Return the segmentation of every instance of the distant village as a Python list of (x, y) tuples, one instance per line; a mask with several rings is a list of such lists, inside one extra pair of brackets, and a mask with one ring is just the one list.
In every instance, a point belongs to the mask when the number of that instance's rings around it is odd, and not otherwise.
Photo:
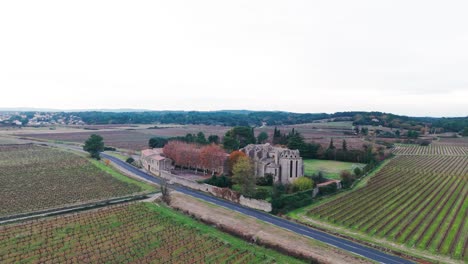
[(49, 112), (45, 113), (41, 112), (30, 112), (26, 113), (22, 112), (0, 112), (0, 125), (13, 126), (29, 126), (33, 127), (57, 125), (85, 125), (81, 118), (77, 116), (61, 113)]

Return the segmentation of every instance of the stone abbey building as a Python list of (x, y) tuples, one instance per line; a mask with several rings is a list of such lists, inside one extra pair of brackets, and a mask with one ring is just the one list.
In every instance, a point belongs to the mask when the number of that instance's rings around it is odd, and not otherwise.
[(264, 144), (250, 144), (240, 150), (243, 152), (254, 162), (255, 174), (258, 177), (262, 177), (268, 174), (272, 174), (275, 182), (280, 182), (284, 184), (291, 183), (298, 178), (304, 176), (304, 167), (302, 158), (300, 156), (299, 150), (292, 150), (285, 148), (275, 147), (268, 143)]

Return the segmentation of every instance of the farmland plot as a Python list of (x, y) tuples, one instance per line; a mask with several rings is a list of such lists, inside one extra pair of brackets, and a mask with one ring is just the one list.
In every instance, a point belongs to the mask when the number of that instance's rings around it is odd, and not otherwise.
[(104, 139), (106, 146), (110, 146), (118, 148), (128, 149), (133, 150), (140, 150), (148, 147), (148, 140), (153, 136), (145, 134), (139, 132), (135, 130), (116, 130), (114, 131), (102, 131), (84, 132), (62, 133), (54, 133), (32, 134), (22, 134), (22, 136), (35, 138), (47, 140), (60, 141), (74, 142), (79, 143), (83, 143), (93, 134), (97, 134), (101, 135)]
[[(98, 134), (102, 136), (106, 145), (118, 148), (139, 151), (148, 147), (148, 142), (150, 138), (155, 136), (162, 137), (169, 137), (184, 136), (188, 133), (195, 134), (202, 131), (207, 137), (210, 135), (217, 135), (222, 138), (231, 127), (225, 126), (191, 125), (165, 127), (158, 125), (159, 129), (146, 129), (142, 127), (138, 127), (125, 129), (121, 127), (115, 127), (112, 129), (101, 129), (100, 127), (90, 126), (90, 128), (100, 129), (95, 131), (85, 131), (76, 129), (62, 132), (56, 131), (37, 131), (34, 133), (13, 133), (17, 136), (29, 137), (46, 140), (82, 143), (92, 134)], [(284, 133), (288, 133), (293, 129), (301, 133), (307, 142), (314, 142), (320, 144), (323, 148), (327, 148), (332, 138), (334, 142), (335, 146), (341, 146), (343, 141), (346, 140), (348, 149), (352, 150), (357, 149), (362, 149), (363, 144), (369, 143), (359, 137), (354, 135), (346, 135), (346, 133), (352, 133), (351, 127), (346, 121), (344, 127), (331, 125), (336, 122), (330, 122), (326, 126), (321, 123), (316, 123), (304, 125), (276, 126)], [(269, 140), (272, 140), (274, 128), (273, 126), (265, 126), (267, 127), (256, 128), (254, 132), (257, 137), (260, 132), (266, 132), (269, 136)]]
[[(455, 153), (460, 153), (459, 148), (447, 149), (441, 149), (448, 155), (434, 155), (432, 151), (411, 147), (407, 149), (400, 149), (398, 153), (403, 153), (392, 160), (375, 175), (369, 181), (365, 187), (314, 208), (307, 214), (311, 217), (347, 227), (375, 237), (381, 237), (398, 243), (428, 251), (432, 253), (446, 255), (456, 259), (468, 260), (468, 159), (467, 155), (456, 156)], [(410, 154), (406, 153), (423, 153), (427, 155)]]
[(0, 146), (0, 217), (13, 214), (23, 213), (91, 201), (123, 196), (143, 191), (141, 187), (135, 184), (123, 182), (103, 171), (84, 158), (75, 154), (48, 147), (29, 145), (8, 145)]
[(122, 129), (109, 130), (99, 131), (75, 132), (51, 133), (45, 133), (17, 134), (25, 137), (29, 137), (47, 140), (64, 141), (70, 142), (83, 143), (88, 139), (91, 134), (98, 134), (102, 136), (106, 145), (118, 148), (139, 151), (148, 147), (148, 143), (149, 139), (155, 136), (164, 137), (184, 136), (188, 133), (196, 134), (201, 131), (204, 132), (207, 137), (212, 134), (215, 135), (222, 136), (230, 127), (190, 125), (189, 126), (165, 127), (158, 129), (143, 129), (141, 128), (128, 130)]
[(461, 146), (439, 145), (434, 145), (432, 144), (428, 146), (424, 146), (404, 144), (396, 144), (392, 152), (397, 155), (441, 155), (448, 156), (446, 155), (455, 156), (459, 156), (468, 155), (468, 146)]
[(21, 143), (20, 141), (14, 138), (6, 137), (5, 137), (1, 135), (0, 136), (0, 145), (17, 144)]
[(459, 146), (463, 146), (468, 148), (468, 137), (462, 137), (460, 138), (439, 138), (439, 140), (437, 141), (433, 141), (432, 145), (450, 145)]
[(26, 263), (303, 263), (298, 260), (280, 254), (248, 243), (222, 233), (211, 227), (205, 226), (186, 216), (177, 213), (166, 208), (147, 203), (136, 203), (109, 207), (83, 213), (69, 215), (38, 221), (32, 221), (14, 225), (0, 226), (0, 263), (13, 263), (17, 262)]

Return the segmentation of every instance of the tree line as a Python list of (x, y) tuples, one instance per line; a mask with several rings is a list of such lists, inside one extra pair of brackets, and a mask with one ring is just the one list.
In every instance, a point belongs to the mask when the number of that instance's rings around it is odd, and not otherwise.
[(468, 117), (441, 118), (429, 117), (412, 117), (381, 112), (364, 112), (360, 111), (338, 112), (330, 114), (324, 113), (296, 113), (276, 111), (209, 111), (205, 112), (197, 111), (156, 111), (134, 112), (107, 112), (89, 111), (87, 112), (81, 112), (61, 113), (64, 115), (71, 115), (79, 117), (87, 124), (147, 124), (154, 123), (169, 124), (173, 123), (182, 124), (197, 124), (212, 125), (235, 126), (260, 126), (264, 124), (272, 126), (300, 124), (305, 123), (310, 123), (319, 120), (328, 119), (336, 121), (352, 121), (354, 125), (381, 125), (387, 127), (420, 131), (421, 128), (428, 127), (441, 130), (438, 132), (459, 132), (468, 126)]
[(304, 137), (297, 131), (293, 128), (289, 133), (283, 133), (275, 127), (272, 140), (273, 144), (285, 145), (290, 149), (298, 149), (302, 158), (309, 159), (319, 159), (351, 162), (364, 163), (368, 163), (376, 161), (379, 155), (384, 155), (383, 149), (379, 149), (375, 154), (373, 148), (369, 145), (364, 144), (362, 149), (360, 150), (353, 149), (353, 150), (348, 149), (346, 139), (343, 140), (340, 148), (334, 145), (333, 137), (330, 142), (327, 148), (323, 148), (321, 144), (310, 142), (305, 142)]
[(65, 113), (80, 117), (85, 123), (90, 124), (148, 124), (152, 123), (171, 124), (175, 123), (180, 124), (197, 124), (212, 125), (235, 126), (260, 126), (264, 122), (269, 125), (282, 125), (306, 123), (326, 118), (330, 115), (324, 113), (316, 114), (302, 114), (285, 112), (269, 111), (210, 111), (206, 112), (196, 111), (156, 111), (134, 112), (111, 112), (90, 111), (86, 112), (81, 112)]
[(161, 148), (165, 146), (169, 141), (174, 141), (172, 140), (188, 143), (195, 143), (200, 145), (215, 144), (219, 144), (220, 142), (219, 136), (215, 135), (211, 135), (206, 138), (205, 134), (202, 132), (198, 132), (197, 134), (193, 134), (189, 133), (184, 136), (180, 136), (167, 138), (163, 137), (153, 137), (149, 140), (148, 145), (151, 148)]
[(164, 155), (174, 161), (175, 165), (189, 169), (202, 170), (204, 173), (211, 172), (213, 176), (216, 173), (221, 174), (224, 170), (224, 165), (228, 156), (223, 149), (218, 145), (212, 144), (203, 146), (196, 144), (183, 142), (174, 140), (168, 142), (163, 148)]
[[(341, 146), (335, 146), (332, 138), (328, 147), (324, 149), (319, 143), (309, 142), (305, 142), (304, 137), (297, 131), (293, 128), (289, 133), (283, 133), (275, 127), (271, 141), (272, 145), (283, 145), (290, 149), (298, 149), (302, 157), (306, 159), (320, 159), (364, 163), (368, 163), (383, 158), (384, 153), (384, 149), (377, 149), (377, 153), (370, 145), (364, 144), (362, 149), (348, 149), (346, 140), (343, 140)], [(253, 127), (236, 126), (226, 132), (222, 140), (216, 135), (210, 135), (207, 139), (202, 131), (196, 134), (188, 134), (185, 136), (166, 138), (158, 137), (154, 137), (149, 140), (149, 148), (162, 148), (170, 141), (179, 141), (187, 143), (194, 143), (200, 145), (214, 144), (216, 145), (221, 144), (224, 149), (227, 153), (240, 149), (250, 144), (262, 144), (268, 141), (269, 137), (266, 132), (262, 132), (255, 138)]]
[[(468, 117), (439, 118), (431, 117), (412, 117), (381, 112), (365, 112), (361, 111), (339, 112), (330, 114), (324, 113), (296, 113), (277, 111), (226, 111), (153, 111), (131, 112), (109, 112), (95, 111), (73, 112), (61, 112), (55, 113), (54, 117), (68, 120), (72, 117), (79, 117), (84, 122), (89, 125), (98, 124), (150, 124), (154, 123), (169, 124), (197, 124), (212, 125), (235, 126), (260, 126), (264, 124), (271, 126), (289, 125), (309, 123), (319, 120), (348, 121), (352, 121), (354, 125), (381, 125), (387, 127), (418, 131), (423, 128), (427, 127), (439, 132), (460, 132), (468, 127)], [(25, 125), (35, 112), (20, 112), (28, 117), (24, 118), (17, 116), (13, 117), (21, 122)], [(7, 120), (3, 122), (8, 122), (13, 120)]]

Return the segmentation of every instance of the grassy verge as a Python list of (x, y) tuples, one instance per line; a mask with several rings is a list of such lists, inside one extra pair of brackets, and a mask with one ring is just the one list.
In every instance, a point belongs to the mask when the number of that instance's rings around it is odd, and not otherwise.
[(302, 261), (279, 253), (273, 250), (258, 246), (253, 246), (249, 243), (241, 239), (220, 231), (213, 227), (201, 223), (181, 213), (175, 211), (167, 207), (163, 206), (158, 206), (154, 204), (150, 203), (144, 203), (148, 208), (172, 219), (177, 222), (182, 223), (187, 226), (195, 228), (204, 234), (215, 237), (224, 241), (230, 244), (238, 249), (243, 250), (249, 251), (257, 255), (265, 255), (275, 259), (275, 262), (280, 263), (306, 263)]
[(394, 252), (399, 252), (408, 256), (412, 256), (422, 261), (426, 261), (432, 263), (464, 263), (463, 260), (456, 260), (445, 256), (432, 254), (428, 251), (419, 249), (402, 244), (397, 244), (393, 241), (388, 240), (384, 238), (371, 236), (356, 230), (352, 230), (337, 224), (329, 223), (319, 219), (308, 217), (306, 215), (292, 214), (290, 218), (314, 228), (315, 228), (348, 238), (367, 245), (390, 250)]
[(106, 151), (105, 154), (107, 154), (120, 160), (125, 161), (130, 157), (121, 154), (117, 152), (110, 151)]
[(235, 236), (242, 236), (246, 239), (244, 235), (251, 236), (255, 236), (261, 244), (268, 248), (272, 246), (275, 248), (279, 247), (281, 252), (288, 255), (289, 249), (298, 254), (305, 254), (310, 260), (323, 261), (326, 263), (333, 263), (333, 259), (336, 263), (340, 263), (346, 260), (350, 263), (375, 263), (368, 259), (341, 249), (331, 246), (318, 240), (312, 239), (252, 217), (236, 212), (197, 198), (194, 199), (183, 194), (175, 193), (173, 203), (171, 207), (186, 214), (195, 216), (196, 219), (202, 219), (201, 221), (211, 226), (215, 226), (220, 225), (224, 227), (223, 229), (234, 231)]
[(106, 166), (102, 161), (98, 161), (94, 159), (89, 158), (89, 155), (85, 153), (70, 149), (64, 148), (60, 148), (61, 150), (73, 153), (80, 156), (85, 157), (87, 160), (100, 169), (108, 173), (115, 178), (121, 181), (126, 183), (133, 184), (140, 187), (143, 191), (152, 192), (157, 191), (160, 189), (155, 186), (149, 184), (135, 179), (125, 175), (110, 166)]
[(117, 179), (121, 181), (139, 186), (143, 191), (147, 191), (152, 192), (158, 190), (158, 188), (157, 187), (135, 179), (126, 176), (109, 166), (107, 166), (101, 162), (93, 159), (89, 159), (90, 162), (102, 170), (108, 173)]
[(149, 184), (135, 179), (125, 175), (115, 169), (111, 166), (107, 166), (101, 161), (89, 158), (89, 155), (84, 153), (69, 149), (62, 149), (63, 151), (67, 151), (86, 158), (87, 160), (100, 169), (108, 173), (112, 176), (121, 181), (139, 186), (142, 190), (143, 191), (153, 192), (159, 190), (159, 188), (155, 186)]

